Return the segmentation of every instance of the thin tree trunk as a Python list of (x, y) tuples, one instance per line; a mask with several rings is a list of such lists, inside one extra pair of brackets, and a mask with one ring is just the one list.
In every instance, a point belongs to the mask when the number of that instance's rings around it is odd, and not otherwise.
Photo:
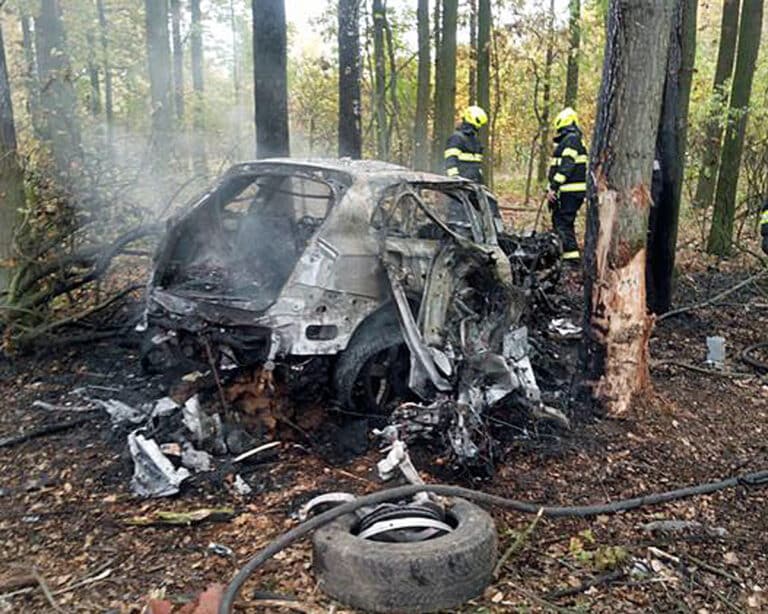
[(101, 39), (102, 58), (104, 77), (104, 91), (107, 151), (111, 154), (114, 144), (114, 116), (113, 97), (112, 74), (109, 45), (109, 28), (104, 5), (104, 0), (97, 0), (97, 6)]
[(290, 151), (287, 100), (287, 44), (284, 0), (253, 0), (254, 89), (255, 95), (255, 115), (257, 150), (257, 158), (263, 158), (278, 156), (288, 156)]
[(469, 20), (469, 36), (470, 40), (469, 49), (468, 76), (468, 99), (470, 104), (476, 104), (477, 98), (477, 68), (478, 46), (478, 9), (477, 0), (468, 0)]
[(372, 6), (373, 28), (373, 42), (374, 64), (375, 69), (374, 80), (375, 101), (374, 110), (376, 121), (377, 147), (377, 157), (382, 160), (387, 160), (389, 156), (389, 149), (386, 104), (386, 73), (384, 49), (384, 25), (386, 6), (384, 0), (373, 0)]
[(40, 82), (45, 84), (45, 95), (41, 97), (40, 101), (45, 123), (44, 134), (50, 141), (54, 159), (58, 173), (63, 177), (71, 179), (73, 171), (80, 169), (82, 158), (80, 125), (77, 116), (77, 98), (72, 80), (73, 76), (68, 56), (59, 0), (41, 0), (41, 8), (39, 16), (35, 22), (35, 36)]
[[(241, 92), (242, 87), (241, 82), (240, 57), (240, 46), (238, 40), (238, 27), (235, 9), (235, 0), (230, 0), (229, 11), (232, 42), (232, 51), (233, 57), (232, 70), (233, 88), (235, 108), (239, 112), (242, 97)], [(235, 141), (233, 149), (233, 158), (238, 161), (241, 159), (240, 142), (239, 133), (235, 137)]]
[(417, 94), (414, 133), (414, 167), (418, 170), (429, 170), (428, 117), (428, 112), (430, 101), (430, 82), (431, 74), (429, 4), (429, 0), (418, 0), (417, 15), (418, 45), (418, 61)]
[(668, 55), (664, 96), (656, 148), (661, 167), (661, 188), (659, 202), (655, 203), (651, 215), (648, 246), (648, 306), (655, 314), (661, 314), (669, 310), (671, 304), (679, 219), (687, 140), (688, 115), (696, 48), (697, 0), (677, 0)]
[(168, 0), (145, 0), (147, 44), (152, 110), (152, 132), (153, 143), (157, 156), (157, 160), (160, 165), (166, 164), (170, 155), (170, 144), (173, 123), (172, 102), (171, 54), (169, 42), (168, 19)]
[(193, 139), (194, 148), (193, 157), (193, 164), (196, 174), (205, 175), (207, 171), (207, 166), (205, 142), (204, 96), (203, 61), (203, 33), (202, 18), (200, 6), (200, 0), (190, 0), (190, 6), (191, 28), (190, 32), (191, 66), (194, 108), (192, 117), (194, 130)]
[(440, 48), (436, 80), (435, 102), (436, 106), (433, 148), (433, 164), (436, 171), (441, 170), (443, 165), (443, 154), (445, 142), (452, 132), (455, 119), (456, 73), (456, 47), (458, 0), (443, 0), (442, 11), (442, 23)]
[(550, 6), (548, 15), (547, 36), (547, 44), (542, 87), (541, 136), (537, 173), (537, 183), (542, 184), (546, 181), (552, 144), (549, 139), (552, 79), (552, 66), (554, 61), (555, 27), (555, 0), (550, 0)]
[(649, 384), (648, 342), (653, 324), (646, 311), (645, 262), (646, 229), (651, 202), (650, 187), (656, 133), (659, 123), (672, 9), (667, 0), (612, 0), (609, 10), (605, 57), (591, 157), (592, 163), (588, 193), (589, 199), (585, 256), (585, 332), (583, 360), (585, 384), (592, 397), (611, 415), (625, 414), (633, 397)]
[(711, 206), (717, 181), (717, 175), (721, 152), (723, 128), (728, 98), (728, 93), (725, 87), (727, 80), (732, 77), (738, 32), (741, 0), (723, 0), (720, 40), (709, 115), (704, 130), (704, 147), (695, 195), (692, 203), (695, 208), (707, 209)]
[(174, 99), (176, 115), (180, 125), (184, 117), (184, 88), (183, 65), (183, 51), (181, 29), (181, 7), (180, 0), (170, 0), (171, 12), (172, 34), (173, 60), (173, 71)]
[(24, 52), (25, 64), (25, 68), (24, 81), (27, 94), (27, 104), (26, 108), (31, 120), (32, 126), (36, 137), (41, 138), (43, 133), (42, 122), (40, 110), (40, 86), (38, 76), (38, 69), (35, 54), (35, 46), (32, 28), (32, 17), (26, 13), (24, 5), (22, 4), (20, 17), (22, 28), (22, 43)]
[(18, 159), (15, 126), (11, 98), (10, 84), (7, 69), (2, 28), (2, 22), (0, 22), (0, 196), (0, 267), (0, 304), (6, 302), (6, 292), (13, 274), (14, 244), (14, 233), (16, 229), (20, 211), (24, 209), (25, 201), (23, 173)]
[(716, 193), (714, 213), (707, 246), (709, 253), (725, 256), (729, 255), (731, 250), (739, 174), (755, 67), (759, 49), (762, 28), (763, 0), (743, 0), (736, 60), (732, 83), (728, 123), (723, 144)]
[[(479, 0), (478, 11), (477, 73), (477, 104), (487, 112), (490, 112), (490, 55), (492, 15), (491, 0)], [(481, 138), (485, 154), (483, 168), (485, 181), (490, 187), (493, 179), (493, 157), (489, 147), (491, 129), (494, 123), (489, 123), (485, 129), (481, 131)]]
[(93, 117), (98, 117), (101, 112), (101, 103), (100, 80), (99, 68), (95, 58), (95, 37), (93, 33), (89, 31), (86, 35), (86, 39), (88, 44), (88, 70), (90, 87), (89, 98), (89, 109)]
[(564, 102), (565, 106), (575, 108), (577, 105), (579, 80), (579, 66), (580, 50), (581, 28), (581, 0), (569, 0), (569, 42), (565, 93)]
[(398, 163), (403, 164), (404, 149), (400, 121), (400, 106), (398, 92), (397, 76), (396, 53), (394, 42), (394, 37), (390, 23), (385, 12), (384, 17), (384, 24), (389, 64), (389, 73), (388, 88), (390, 96), (391, 116), (389, 120), (389, 124), (387, 137), (388, 141), (388, 145), (391, 153), (392, 134), (397, 135), (397, 155), (396, 159)]
[(361, 95), (360, 80), (361, 62), (359, 32), (360, 0), (339, 0), (338, 12), (339, 96), (338, 131), (338, 144), (339, 156), (357, 159), (362, 157)]

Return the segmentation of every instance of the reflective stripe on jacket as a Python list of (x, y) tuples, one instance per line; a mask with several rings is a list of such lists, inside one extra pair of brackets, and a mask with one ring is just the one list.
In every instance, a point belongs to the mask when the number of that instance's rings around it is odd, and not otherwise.
[(586, 191), (586, 176), (589, 160), (587, 151), (583, 141), (581, 131), (575, 126), (570, 126), (562, 130), (555, 139), (556, 145), (551, 162), (548, 176), (550, 189), (557, 193), (579, 193), (583, 195)]
[(483, 149), (476, 129), (464, 121), (448, 139), (444, 153), (445, 173), (450, 176), (460, 176), (479, 183), (483, 181), (482, 169), (483, 155)]

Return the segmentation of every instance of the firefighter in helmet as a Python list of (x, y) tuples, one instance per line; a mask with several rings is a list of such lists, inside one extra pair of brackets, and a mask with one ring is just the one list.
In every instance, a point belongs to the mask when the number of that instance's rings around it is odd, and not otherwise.
[(586, 189), (586, 178), (588, 163), (588, 153), (583, 141), (583, 136), (578, 124), (578, 115), (572, 108), (567, 107), (556, 116), (554, 123), (556, 134), (554, 138), (555, 147), (548, 175), (549, 185), (547, 198), (552, 217), (552, 223), (563, 244), (563, 260), (577, 263), (581, 257), (574, 227), (576, 217), (585, 197)]
[(444, 153), (445, 163), (445, 171), (448, 176), (460, 176), (478, 183), (483, 183), (482, 163), (483, 159), (483, 149), (479, 136), (479, 130), (489, 122), (486, 112), (479, 106), (468, 106), (462, 115), (462, 122), (448, 139)]

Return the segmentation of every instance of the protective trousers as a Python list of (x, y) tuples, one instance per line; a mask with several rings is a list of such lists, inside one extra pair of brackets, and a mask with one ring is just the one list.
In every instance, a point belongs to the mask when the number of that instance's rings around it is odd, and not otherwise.
[(558, 199), (552, 210), (552, 224), (555, 231), (558, 235), (563, 245), (563, 260), (579, 261), (580, 257), (579, 245), (576, 237), (574, 224), (579, 210), (584, 200), (584, 192), (576, 192), (574, 193), (560, 193)]

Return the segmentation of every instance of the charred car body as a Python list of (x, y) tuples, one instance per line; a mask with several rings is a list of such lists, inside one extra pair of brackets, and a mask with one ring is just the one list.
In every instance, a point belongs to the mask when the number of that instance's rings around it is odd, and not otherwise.
[[(498, 245), (493, 197), (482, 187), (461, 179), (414, 172), (380, 162), (269, 160), (235, 166), (210, 190), (170, 223), (167, 234), (159, 249), (149, 286), (146, 319), (148, 342), (143, 361), (163, 368), (173, 362), (201, 363), (219, 368), (255, 365), (284, 370), (289, 378), (314, 370), (331, 375), (337, 401), (348, 409), (370, 413), (390, 409), (393, 399), (415, 401), (407, 408), (412, 434), (430, 432), (429, 424), (445, 419), (445, 403), (453, 407), (452, 449), (465, 456), (478, 453), (462, 434), (479, 408), (516, 392), (534, 404), (540, 402), (520, 331), (515, 332), (530, 293), (517, 282), (510, 259)], [(522, 260), (525, 253), (519, 242), (512, 242)]]

